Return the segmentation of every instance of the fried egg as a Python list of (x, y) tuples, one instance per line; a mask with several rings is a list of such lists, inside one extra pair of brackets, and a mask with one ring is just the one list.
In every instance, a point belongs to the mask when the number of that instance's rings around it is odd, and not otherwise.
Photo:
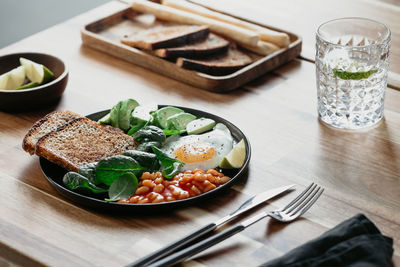
[(212, 169), (218, 166), (221, 161), (233, 148), (233, 138), (228, 128), (223, 123), (218, 123), (213, 129), (212, 131), (197, 135), (191, 135), (183, 136), (175, 135), (167, 138), (166, 142), (161, 149), (165, 153), (169, 156), (177, 159), (185, 163), (181, 170), (193, 170), (197, 168), (199, 169), (206, 170)]

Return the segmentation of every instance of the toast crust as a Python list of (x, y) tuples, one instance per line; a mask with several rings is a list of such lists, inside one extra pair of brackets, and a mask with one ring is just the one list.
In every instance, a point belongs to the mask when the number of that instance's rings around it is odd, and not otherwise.
[(43, 157), (52, 162), (70, 171), (78, 171), (79, 167), (91, 162), (96, 162), (106, 157), (121, 154), (126, 150), (135, 149), (136, 145), (132, 137), (125, 134), (103, 126), (85, 117), (81, 117), (73, 120), (40, 138), (37, 143), (35, 153), (39, 156)]
[(232, 73), (252, 63), (252, 59), (247, 55), (236, 48), (230, 47), (226, 54), (218, 55), (211, 56), (203, 59), (190, 59), (181, 57), (177, 59), (176, 64), (181, 67), (186, 69), (193, 70), (213, 75), (224, 75)]
[(226, 53), (229, 47), (229, 41), (223, 38), (212, 33), (210, 33), (206, 39), (193, 43), (182, 45), (182, 46), (158, 49), (153, 52), (158, 56), (164, 58), (171, 58), (182, 57), (193, 58), (212, 55), (215, 54), (221, 54)]
[(209, 30), (207, 26), (189, 25), (176, 25), (170, 26), (158, 27), (136, 33), (121, 39), (121, 42), (130, 46), (150, 50), (152, 50), (161, 48), (172, 47), (190, 43), (206, 39), (209, 33)]
[[(34, 123), (32, 127), (28, 131), (23, 140), (22, 144), (22, 148), (32, 156), (35, 152), (35, 147), (37, 142), (40, 138), (48, 133), (57, 129), (57, 128), (74, 119), (82, 117), (82, 116), (78, 114), (71, 111), (53, 111)], [(59, 118), (61, 122), (57, 123), (51, 122), (58, 116), (63, 116)], [(49, 125), (46, 124), (49, 123)]]

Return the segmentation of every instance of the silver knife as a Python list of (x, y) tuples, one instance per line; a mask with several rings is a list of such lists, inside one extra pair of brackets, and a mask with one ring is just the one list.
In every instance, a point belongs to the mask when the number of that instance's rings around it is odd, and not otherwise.
[(134, 267), (146, 266), (164, 257), (169, 255), (185, 246), (195, 240), (213, 231), (222, 225), (232, 220), (241, 214), (282, 193), (294, 187), (294, 185), (285, 186), (273, 189), (260, 193), (252, 197), (246, 201), (235, 211), (222, 218), (215, 222), (211, 223), (192, 233), (142, 258), (126, 266)]

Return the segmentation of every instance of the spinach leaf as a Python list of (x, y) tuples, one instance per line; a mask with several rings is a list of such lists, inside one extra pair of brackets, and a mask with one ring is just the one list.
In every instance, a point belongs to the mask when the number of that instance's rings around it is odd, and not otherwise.
[(185, 163), (174, 158), (169, 157), (168, 155), (163, 152), (158, 148), (154, 146), (153, 145), (152, 149), (154, 153), (164, 168), (162, 170), (163, 176), (168, 179), (170, 179), (178, 173), (183, 165)]
[(133, 136), (136, 139), (140, 142), (144, 142), (153, 141), (157, 142), (162, 143), (166, 140), (166, 136), (163, 130), (157, 127), (152, 125), (148, 125), (137, 131)]
[(185, 132), (186, 130), (169, 129), (163, 129), (164, 132), (166, 136), (175, 135), (177, 135)]
[(131, 124), (131, 128), (127, 133), (128, 135), (133, 136), (134, 136), (135, 133), (144, 127), (145, 127), (152, 124), (153, 118), (150, 114), (150, 119), (146, 121), (144, 120), (138, 120), (140, 121), (135, 120), (131, 120), (132, 126)]
[(130, 172), (136, 175), (141, 174), (145, 169), (135, 160), (133, 158), (121, 155), (117, 155), (100, 160), (97, 165), (96, 170), (96, 184), (102, 183), (109, 186), (123, 173)]
[(149, 142), (143, 143), (138, 146), (137, 149), (137, 150), (147, 152), (152, 152), (152, 148), (153, 146), (157, 147), (161, 147), (161, 144), (159, 142), (151, 141)]
[(164, 168), (162, 171), (163, 176), (167, 179), (172, 179), (180, 170), (183, 165), (183, 163), (179, 162), (174, 162), (173, 164), (168, 167)]
[(123, 199), (126, 199), (130, 197), (135, 193), (138, 186), (138, 182), (137, 177), (132, 173), (128, 172), (121, 175), (114, 181), (110, 187), (108, 192), (109, 198), (104, 200), (109, 201), (115, 201)]
[(137, 150), (128, 150), (123, 153), (123, 155), (124, 155), (132, 158), (136, 160), (141, 166), (146, 168), (146, 170), (151, 172), (156, 171), (158, 171), (160, 166), (159, 161), (156, 156), (155, 154)]
[(75, 172), (69, 172), (65, 174), (63, 178), (63, 182), (69, 189), (74, 190), (90, 191), (94, 193), (104, 193), (108, 191), (108, 189), (102, 188), (97, 186), (90, 182), (87, 178), (80, 174)]
[(144, 127), (147, 123), (146, 122), (142, 122), (132, 126), (127, 133), (128, 135), (132, 136), (138, 131)]
[(184, 163), (174, 158), (169, 157), (168, 155), (163, 152), (158, 148), (154, 146), (153, 145), (152, 150), (153, 152), (156, 156), (163, 166), (168, 167), (172, 165), (173, 165), (174, 162), (178, 162), (184, 164)]
[(94, 163), (89, 163), (80, 167), (79, 166), (78, 173), (80, 174), (87, 178), (91, 183), (96, 183), (96, 170), (97, 162), (92, 162)]

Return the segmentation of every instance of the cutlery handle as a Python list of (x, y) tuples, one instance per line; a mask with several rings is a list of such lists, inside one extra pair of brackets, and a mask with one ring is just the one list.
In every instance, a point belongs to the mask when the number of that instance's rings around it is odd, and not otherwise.
[(163, 266), (163, 267), (175, 265), (200, 252), (240, 232), (246, 227), (241, 224), (233, 226), (224, 231), (217, 234), (211, 237), (201, 241), (193, 245), (173, 254), (162, 259), (149, 265), (149, 267), (158, 267)]
[(214, 231), (217, 227), (216, 223), (211, 223), (192, 233), (158, 250), (153, 252), (146, 256), (126, 266), (133, 267), (139, 267), (146, 266), (184, 247), (191, 242), (196, 239), (205, 235), (210, 232)]

